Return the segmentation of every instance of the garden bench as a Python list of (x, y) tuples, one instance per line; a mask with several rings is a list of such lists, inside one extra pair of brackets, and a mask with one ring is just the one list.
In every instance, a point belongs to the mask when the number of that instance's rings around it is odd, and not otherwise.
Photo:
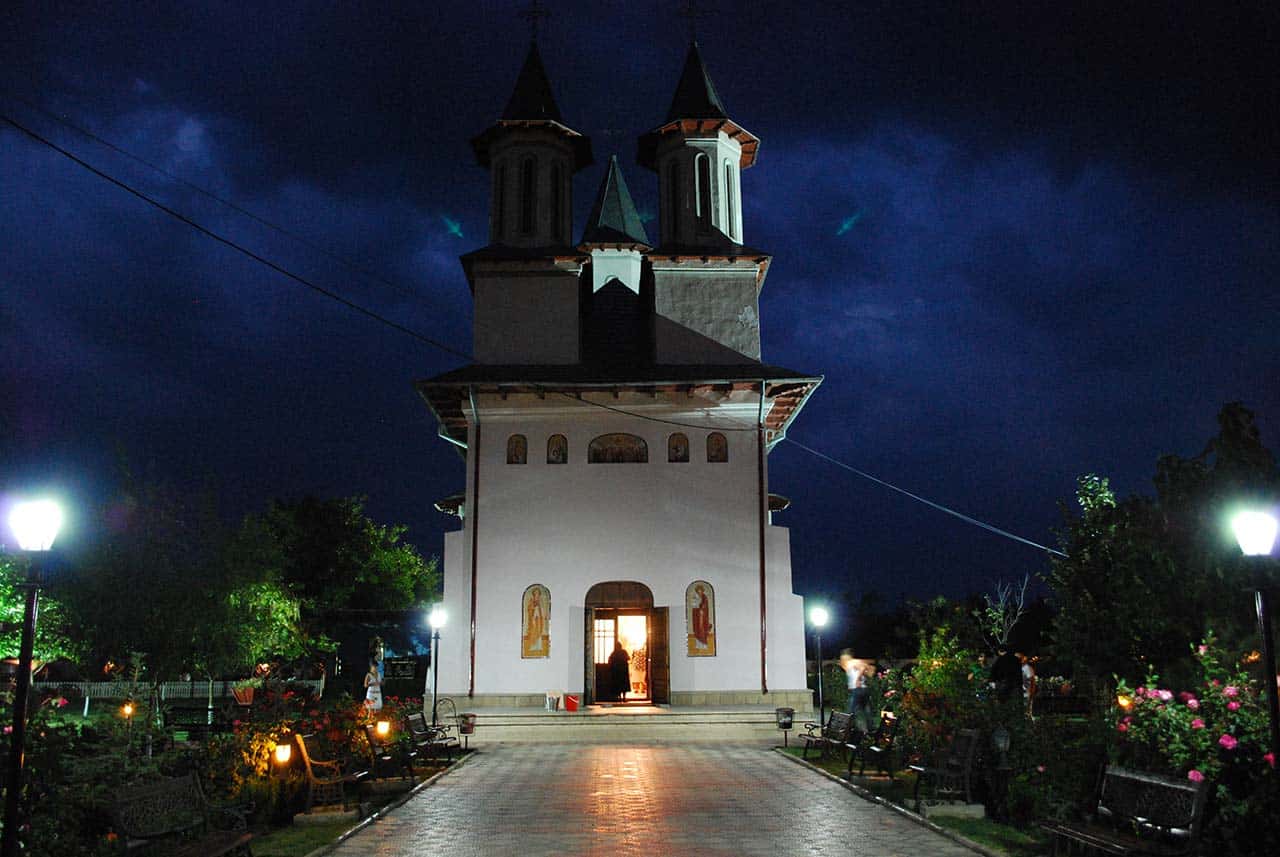
[(114, 823), (129, 850), (145, 846), (145, 853), (160, 851), (172, 857), (220, 857), (224, 855), (241, 855), (251, 857), (250, 843), (254, 835), (247, 831), (244, 812), (239, 809), (215, 806), (206, 800), (195, 773), (180, 777), (164, 778), (124, 789), (113, 806)]
[(356, 769), (348, 770), (346, 765), (340, 760), (330, 760), (326, 761), (314, 759), (309, 752), (306, 741), (307, 736), (295, 732), (295, 738), (303, 762), (308, 785), (305, 811), (310, 813), (314, 806), (340, 804), (343, 810), (347, 809), (346, 794), (346, 785), (356, 785), (369, 776), (369, 770)]
[(1115, 855), (1178, 855), (1197, 854), (1208, 792), (1208, 781), (1177, 780), (1108, 765), (1103, 776), (1095, 811), (1088, 821), (1077, 823), (1044, 822), (1040, 825), (1054, 840), (1053, 854), (1094, 852)]
[(927, 779), (932, 782), (934, 796), (962, 794), (966, 803), (972, 803), (972, 772), (979, 744), (977, 729), (963, 729), (958, 731), (950, 743), (938, 756), (933, 765), (909, 765), (910, 769), (918, 774), (913, 795), (917, 813), (921, 809), (920, 793), (922, 785)]
[(804, 724), (808, 734), (802, 736), (805, 742), (801, 758), (806, 758), (810, 747), (818, 746), (821, 757), (825, 757), (830, 749), (836, 747), (844, 749), (850, 746), (855, 724), (854, 719), (849, 713), (833, 710), (829, 714), (827, 723), (819, 730), (819, 723), (811, 722)]
[(209, 707), (174, 707), (163, 708), (163, 718), (164, 726), (167, 731), (186, 731), (191, 740), (200, 741), (207, 739), (210, 735), (229, 732), (233, 729), (231, 721), (221, 709), (213, 708), (211, 719)]
[(424, 714), (415, 713), (407, 716), (406, 721), (411, 743), (415, 750), (431, 758), (437, 758), (439, 753), (444, 751), (446, 759), (450, 759), (453, 751), (459, 747), (457, 739), (449, 735), (447, 729), (441, 726), (433, 726), (427, 723)]
[(878, 726), (872, 734), (863, 736), (860, 742), (847, 745), (849, 752), (847, 778), (851, 778), (855, 757), (860, 763), (858, 777), (863, 776), (869, 758), (875, 759), (876, 769), (886, 773), (892, 781), (895, 772), (892, 759), (898, 726), (898, 720), (892, 712), (882, 712)]
[(400, 778), (407, 775), (411, 784), (416, 783), (413, 761), (418, 755), (416, 750), (409, 749), (401, 742), (379, 738), (374, 724), (366, 724), (365, 729), (370, 751), (370, 771), (374, 780), (392, 777)]

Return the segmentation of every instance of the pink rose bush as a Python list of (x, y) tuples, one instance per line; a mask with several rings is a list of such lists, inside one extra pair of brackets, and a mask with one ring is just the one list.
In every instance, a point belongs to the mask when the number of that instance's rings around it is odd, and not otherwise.
[(1194, 648), (1201, 675), (1198, 687), (1177, 692), (1160, 687), (1158, 675), (1148, 675), (1141, 686), (1131, 690), (1125, 681), (1118, 681), (1117, 696), (1130, 698), (1122, 718), (1116, 722), (1117, 752), (1121, 762), (1132, 758), (1148, 769), (1163, 768), (1163, 773), (1186, 777), (1194, 782), (1237, 783), (1274, 777), (1275, 760), (1269, 751), (1268, 721), (1261, 686), (1240, 661), (1229, 667), (1220, 661), (1213, 638)]

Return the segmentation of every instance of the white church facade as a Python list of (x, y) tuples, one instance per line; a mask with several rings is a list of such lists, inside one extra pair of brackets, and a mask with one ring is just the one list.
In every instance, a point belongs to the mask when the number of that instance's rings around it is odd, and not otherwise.
[(649, 238), (615, 159), (609, 160), (587, 224), (576, 234), (572, 222), (572, 177), (592, 164), (590, 142), (562, 119), (535, 44), (500, 120), (472, 141), (479, 163), (491, 173), (490, 244), (461, 258), (474, 300), (473, 364), (416, 384), (439, 423), (439, 436), (455, 445), (466, 461), (466, 492), (436, 505), (461, 518), (462, 528), (444, 537), (444, 604), (449, 616), (438, 663), (440, 692), (472, 706), (541, 706), (547, 691), (581, 694), (586, 702), (789, 705), (807, 709), (802, 599), (792, 592), (789, 533), (771, 519), (787, 502), (768, 491), (768, 455), (822, 378), (761, 363), (758, 299), (772, 257), (744, 243), (740, 173), (755, 163), (759, 140), (729, 118), (693, 45), (665, 121), (640, 138), (639, 163), (656, 174), (660, 189), (659, 236)]

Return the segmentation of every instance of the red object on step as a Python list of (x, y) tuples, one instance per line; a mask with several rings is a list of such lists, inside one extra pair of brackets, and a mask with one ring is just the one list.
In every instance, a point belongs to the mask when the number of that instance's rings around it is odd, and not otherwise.
[(578, 695), (572, 694), (565, 694), (563, 698), (565, 710), (571, 712), (579, 711), (579, 703), (580, 699)]

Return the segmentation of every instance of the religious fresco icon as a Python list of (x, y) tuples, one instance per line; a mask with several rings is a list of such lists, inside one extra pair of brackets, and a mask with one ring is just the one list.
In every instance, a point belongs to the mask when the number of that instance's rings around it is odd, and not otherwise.
[(713, 586), (705, 581), (695, 581), (686, 588), (685, 606), (687, 629), (687, 654), (691, 657), (711, 657), (716, 655), (715, 624), (715, 598)]
[(546, 586), (539, 584), (532, 584), (525, 590), (522, 600), (522, 631), (521, 654), (522, 658), (548, 658), (550, 654), (549, 616), (550, 612), (550, 593)]
[(562, 434), (554, 434), (549, 437), (547, 445), (547, 464), (562, 464), (567, 463), (568, 453), (567, 438)]
[(527, 461), (527, 441), (524, 435), (520, 434), (514, 434), (509, 437), (507, 445), (507, 464), (525, 464)]
[(712, 432), (707, 437), (707, 461), (713, 463), (724, 463), (728, 462), (728, 447), (727, 440), (724, 434), (717, 432)]

